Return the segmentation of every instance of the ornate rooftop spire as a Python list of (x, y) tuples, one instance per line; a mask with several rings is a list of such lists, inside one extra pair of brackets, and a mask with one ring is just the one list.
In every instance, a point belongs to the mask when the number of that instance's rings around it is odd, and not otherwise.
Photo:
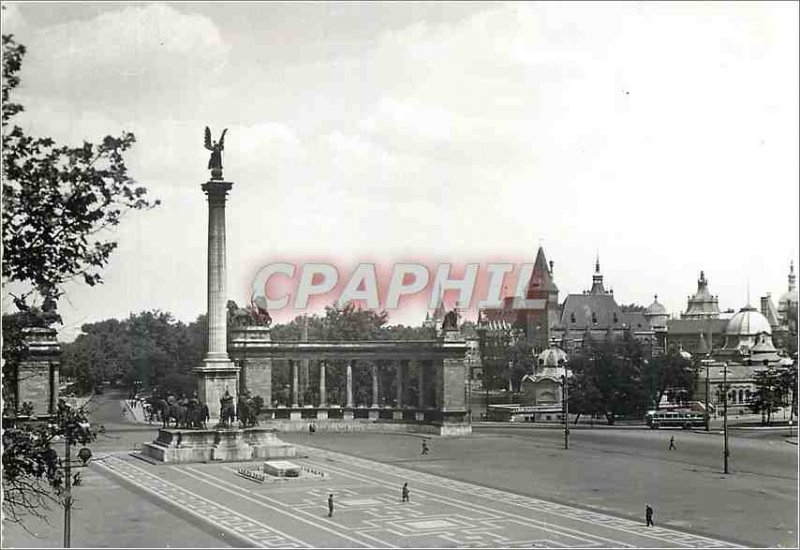
[(794, 273), (794, 268), (793, 261), (790, 261), (790, 271), (788, 277), (789, 288), (788, 289), (790, 292), (795, 290), (796, 286), (796, 277)]
[(593, 294), (606, 294), (603, 284), (603, 276), (600, 271), (599, 254), (598, 252), (596, 259), (595, 272), (592, 278), (592, 287), (590, 293)]

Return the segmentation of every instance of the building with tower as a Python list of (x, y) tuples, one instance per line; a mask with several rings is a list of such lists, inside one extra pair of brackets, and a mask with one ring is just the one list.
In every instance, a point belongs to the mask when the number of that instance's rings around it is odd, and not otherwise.
[(513, 332), (513, 338), (524, 338), (537, 353), (547, 349), (553, 336), (553, 330), (559, 319), (558, 288), (553, 279), (553, 262), (547, 262), (543, 248), (540, 246), (537, 251), (531, 276), (525, 295), (527, 303), (525, 308), (514, 308), (516, 296), (506, 295), (503, 299), (501, 308), (486, 308), (479, 312), (478, 330), (487, 338), (504, 339), (511, 337)]
[(560, 342), (568, 354), (578, 350), (589, 341), (598, 342), (620, 339), (625, 333), (629, 333), (638, 340), (648, 345), (654, 344), (654, 332), (651, 327), (645, 311), (624, 311), (617, 303), (612, 290), (606, 290), (598, 256), (596, 260), (591, 289), (579, 294), (571, 294), (567, 296), (561, 308), (559, 322), (553, 330), (554, 341)]
[(700, 276), (697, 282), (697, 290), (694, 295), (688, 297), (686, 310), (680, 314), (680, 319), (666, 319), (666, 331), (658, 331), (659, 347), (666, 350), (672, 347), (681, 348), (694, 356), (703, 353), (702, 349), (720, 349), (725, 344), (725, 331), (728, 321), (719, 309), (717, 296), (712, 296), (708, 288), (708, 281), (705, 276), (704, 271), (700, 271)]

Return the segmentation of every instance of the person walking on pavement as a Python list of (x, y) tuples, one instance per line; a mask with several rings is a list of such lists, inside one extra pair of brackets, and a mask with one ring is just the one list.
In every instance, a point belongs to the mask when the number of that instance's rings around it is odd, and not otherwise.
[(427, 440), (423, 438), (422, 443), (422, 448), (421, 455), (427, 455), (429, 451)]
[(328, 498), (328, 517), (332, 517), (334, 509), (334, 495), (331, 493)]
[(409, 491), (408, 484), (407, 482), (403, 484), (402, 491), (402, 502), (409, 502)]
[(671, 436), (669, 443), (669, 449), (667, 450), (675, 450), (676, 448), (674, 438), (674, 436)]
[(645, 513), (646, 519), (646, 523), (647, 527), (654, 526), (653, 519), (653, 509), (650, 505), (646, 503)]

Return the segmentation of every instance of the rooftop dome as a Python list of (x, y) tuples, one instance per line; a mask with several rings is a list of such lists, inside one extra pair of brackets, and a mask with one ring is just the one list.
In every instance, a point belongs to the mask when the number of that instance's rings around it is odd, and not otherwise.
[(731, 318), (726, 329), (726, 335), (737, 336), (752, 336), (764, 332), (768, 334), (772, 332), (770, 325), (766, 317), (751, 306), (747, 305)]
[(567, 354), (557, 346), (552, 346), (540, 353), (538, 357), (539, 366), (557, 366), (567, 360)]
[(667, 313), (666, 309), (663, 305), (659, 303), (657, 299), (657, 295), (655, 295), (653, 303), (652, 303), (647, 307), (646, 312), (647, 315), (663, 315)]

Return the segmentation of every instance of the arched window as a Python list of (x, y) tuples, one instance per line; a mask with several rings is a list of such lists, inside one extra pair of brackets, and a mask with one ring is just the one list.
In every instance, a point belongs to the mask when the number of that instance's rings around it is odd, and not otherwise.
[(739, 391), (738, 389), (738, 399), (739, 403), (742, 403), (743, 401), (744, 392), (741, 388)]
[(617, 313), (613, 313), (613, 323), (618, 323), (618, 317)]
[(596, 324), (597, 322), (597, 316), (595, 312), (592, 312), (592, 322)]
[(576, 318), (574, 312), (572, 312), (570, 316), (570, 319), (572, 323), (574, 323), (576, 322)]

